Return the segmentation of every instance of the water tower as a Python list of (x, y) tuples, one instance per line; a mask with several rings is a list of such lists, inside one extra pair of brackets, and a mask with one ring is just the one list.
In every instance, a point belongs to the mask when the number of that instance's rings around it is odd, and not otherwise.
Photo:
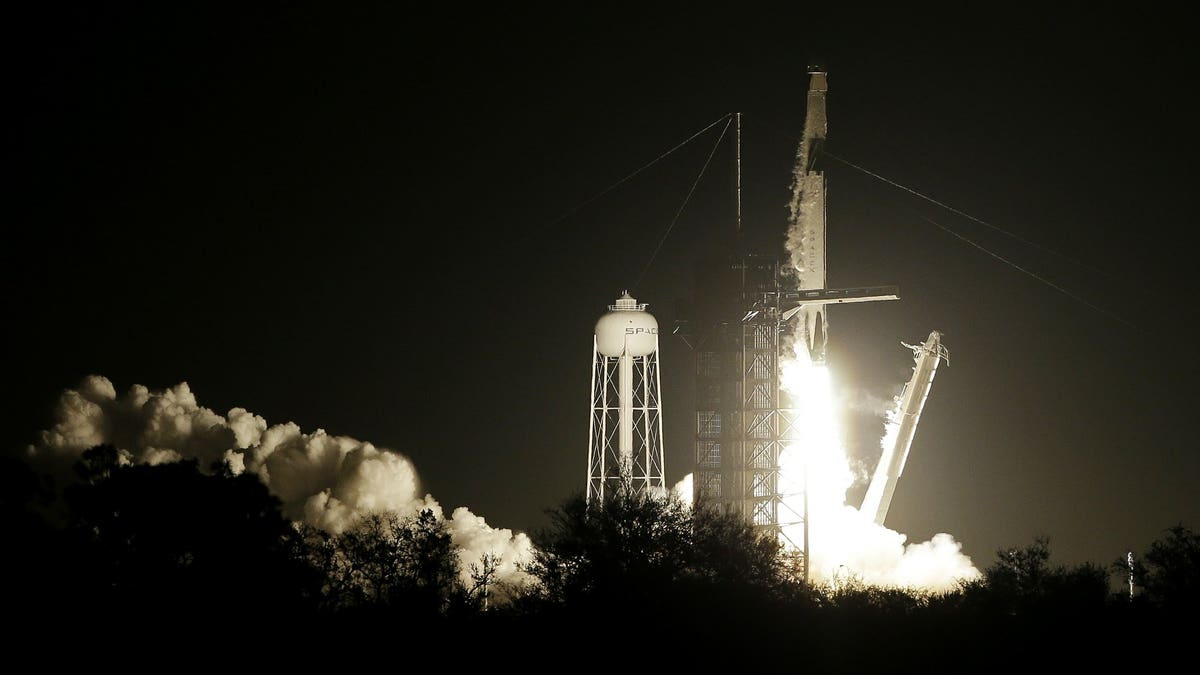
[(596, 323), (594, 338), (589, 436), (587, 500), (604, 499), (606, 495), (623, 486), (636, 491), (658, 493), (665, 491), (657, 321), (646, 309), (647, 304), (638, 302), (626, 291)]

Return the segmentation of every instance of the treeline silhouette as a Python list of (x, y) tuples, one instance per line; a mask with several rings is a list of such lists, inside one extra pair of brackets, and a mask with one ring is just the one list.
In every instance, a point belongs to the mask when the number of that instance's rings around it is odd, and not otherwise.
[(733, 515), (624, 492), (595, 505), (576, 495), (549, 511), (550, 526), (534, 534), (535, 552), (521, 564), (526, 580), (500, 579), (495, 555), (462, 562), (445, 524), (429, 510), (410, 515), (370, 514), (339, 535), (291, 523), (282, 516), (279, 503), (256, 477), (218, 466), (204, 472), (193, 462), (130, 466), (111, 445), (89, 449), (75, 466), (76, 480), (59, 489), (19, 460), (3, 459), (0, 501), (11, 518), (3, 559), (4, 605), (8, 619), (30, 640), (61, 638), (67, 626), (101, 642), (156, 630), (163, 641), (232, 630), (265, 635), (319, 633), (323, 639), (388, 638), (414, 650), (459, 645), (455, 659), (525, 650), (546, 669), (580, 664), (608, 670), (629, 659), (694, 668), (774, 669), (785, 665), (815, 672), (858, 672), (881, 667), (904, 671), (983, 672), (1056, 665), (1144, 666), (1188, 647), (1200, 601), (1200, 535), (1183, 525), (1173, 527), (1134, 560), (1134, 597), (1127, 592), (1127, 560), (1070, 566), (1053, 564), (1047, 539), (999, 552), (980, 577), (945, 593), (871, 586), (850, 578), (823, 585), (805, 583), (801, 561)]

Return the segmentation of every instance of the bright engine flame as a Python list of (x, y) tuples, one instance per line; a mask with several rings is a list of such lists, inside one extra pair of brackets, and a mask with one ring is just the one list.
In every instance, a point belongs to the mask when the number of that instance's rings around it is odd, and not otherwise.
[[(803, 343), (795, 344), (795, 356), (780, 363), (781, 387), (791, 396), (799, 416), (794, 427), (797, 437), (787, 443), (780, 457), (779, 489), (783, 503), (779, 517), (786, 545), (800, 547), (804, 538), (804, 492), (807, 485), (809, 563), (810, 577), (818, 583), (837, 583), (852, 578), (870, 584), (944, 590), (954, 588), (958, 580), (977, 577), (979, 573), (951, 535), (939, 534), (926, 543), (905, 545), (907, 536), (876, 524), (871, 517), (845, 503), (846, 491), (853, 485), (854, 476), (839, 433), (830, 376), (826, 365), (813, 363)], [(885, 431), (884, 442), (895, 436), (895, 429)]]

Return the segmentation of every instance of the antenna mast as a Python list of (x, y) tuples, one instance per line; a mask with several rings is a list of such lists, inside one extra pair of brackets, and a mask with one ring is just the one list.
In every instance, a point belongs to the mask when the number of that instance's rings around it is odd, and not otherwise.
[(741, 122), (742, 114), (739, 112), (735, 114), (736, 118), (736, 186), (736, 228), (740, 234), (742, 227), (741, 188)]

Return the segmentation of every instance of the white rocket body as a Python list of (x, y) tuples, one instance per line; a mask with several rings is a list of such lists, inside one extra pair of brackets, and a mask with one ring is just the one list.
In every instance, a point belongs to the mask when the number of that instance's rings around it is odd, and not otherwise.
[[(799, 291), (827, 288), (826, 271), (826, 190), (824, 173), (814, 168), (820, 144), (825, 140), (827, 133), (826, 100), (827, 86), (826, 73), (814, 69), (810, 75), (804, 136), (798, 148), (792, 181), (792, 196), (789, 207), (791, 225), (788, 234), (788, 247), (791, 252), (791, 262), (796, 271)], [(813, 363), (824, 363), (827, 341), (827, 318), (825, 304), (806, 304), (799, 307), (798, 331)]]

